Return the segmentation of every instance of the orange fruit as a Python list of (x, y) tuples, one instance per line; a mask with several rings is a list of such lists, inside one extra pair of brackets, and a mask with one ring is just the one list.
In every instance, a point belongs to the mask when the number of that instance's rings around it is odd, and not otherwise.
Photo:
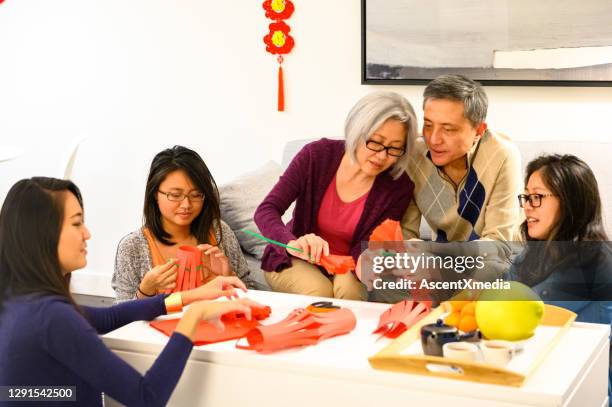
[(444, 312), (451, 312), (453, 311), (452, 306), (450, 302), (451, 301), (445, 301), (440, 304)]
[(453, 312), (447, 316), (444, 322), (448, 325), (456, 327), (458, 327), (461, 317), (459, 312)]
[(463, 307), (461, 311), (461, 315), (462, 317), (466, 315), (475, 315), (476, 302), (470, 302)]
[(478, 328), (478, 326), (475, 317), (472, 315), (466, 315), (461, 318), (461, 319), (458, 326), (458, 329), (464, 332), (469, 332), (473, 331)]
[(469, 303), (470, 303), (470, 301), (452, 300), (450, 302), (452, 307), (454, 311), (459, 312), (460, 312), (463, 307)]

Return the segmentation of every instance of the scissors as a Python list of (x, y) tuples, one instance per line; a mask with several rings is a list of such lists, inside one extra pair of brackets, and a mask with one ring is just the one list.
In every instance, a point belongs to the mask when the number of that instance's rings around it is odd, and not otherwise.
[(340, 306), (334, 304), (330, 301), (318, 301), (313, 303), (306, 307), (306, 309), (312, 312), (317, 313), (329, 312), (334, 311), (341, 308)]

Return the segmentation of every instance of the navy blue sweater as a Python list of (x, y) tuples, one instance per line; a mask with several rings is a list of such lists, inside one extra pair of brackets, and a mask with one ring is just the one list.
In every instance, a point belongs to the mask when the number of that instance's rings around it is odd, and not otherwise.
[[(33, 294), (13, 297), (4, 302), (0, 317), (0, 385), (41, 386), (76, 386), (76, 403), (67, 401), (66, 405), (96, 406), (102, 404), (101, 392), (128, 406), (154, 406), (166, 404), (180, 377), (193, 346), (188, 338), (175, 332), (148, 372), (143, 376), (104, 345), (98, 335), (111, 331), (136, 320), (149, 320), (166, 313), (162, 295), (146, 299), (126, 302), (107, 308), (82, 307), (83, 316), (61, 296)], [(20, 401), (19, 406), (28, 404)], [(52, 405), (62, 405), (56, 401)]]

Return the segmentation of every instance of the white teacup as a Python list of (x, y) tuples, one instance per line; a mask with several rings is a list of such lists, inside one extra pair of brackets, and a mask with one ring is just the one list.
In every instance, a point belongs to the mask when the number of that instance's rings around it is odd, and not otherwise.
[(473, 361), (477, 359), (478, 348), (475, 344), (466, 342), (450, 342), (443, 345), (443, 357), (466, 361)]
[(490, 340), (482, 343), (481, 347), (484, 361), (489, 364), (497, 366), (506, 366), (514, 356), (517, 350), (515, 344), (511, 342), (502, 340)]

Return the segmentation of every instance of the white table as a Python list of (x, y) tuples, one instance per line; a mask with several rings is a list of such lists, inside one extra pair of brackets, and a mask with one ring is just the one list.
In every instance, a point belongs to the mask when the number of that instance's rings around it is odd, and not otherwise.
[[(376, 343), (376, 336), (371, 334), (377, 324), (379, 315), (389, 306), (384, 304), (334, 300), (338, 303), (351, 309), (357, 316), (357, 327), (348, 335), (329, 339), (314, 346), (278, 352), (270, 355), (263, 355), (235, 348), (235, 341), (195, 347), (181, 379), (168, 405), (175, 406), (291, 406), (382, 406), (404, 404), (414, 406), (467, 406), (471, 407), (512, 406), (607, 406), (607, 390), (609, 351), (609, 325), (575, 323), (536, 372), (519, 388), (477, 383), (376, 370), (370, 367), (367, 358), (389, 343), (386, 337)], [(141, 372), (146, 372), (167, 341), (167, 337), (150, 327), (147, 322), (140, 321), (129, 324), (102, 337), (103, 341), (117, 354)], [(320, 298), (267, 292), (249, 291), (249, 297), (272, 307), (273, 313), (264, 323), (272, 323), (284, 318), (293, 308), (305, 306)], [(107, 399), (108, 405), (114, 405), (113, 400)]]

